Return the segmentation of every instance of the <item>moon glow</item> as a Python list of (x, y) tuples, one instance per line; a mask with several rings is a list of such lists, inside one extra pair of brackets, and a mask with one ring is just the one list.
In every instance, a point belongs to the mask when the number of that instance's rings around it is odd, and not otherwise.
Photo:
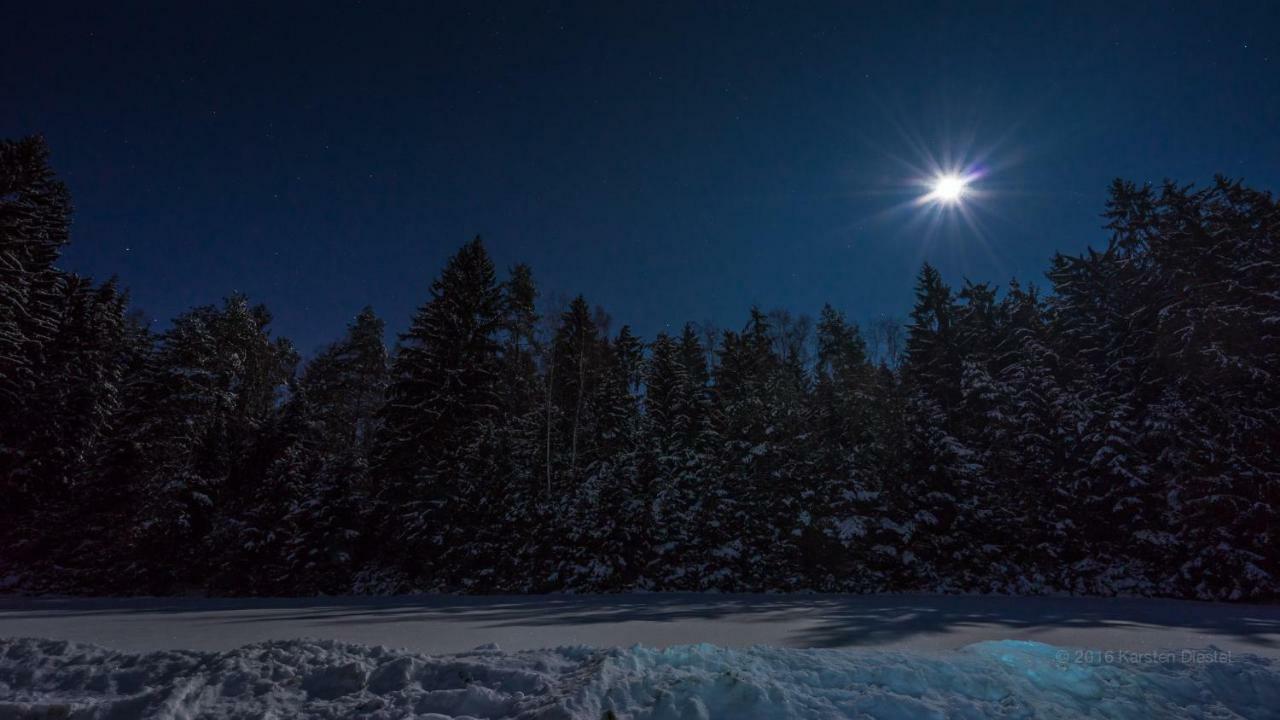
[(928, 199), (938, 203), (950, 205), (958, 204), (964, 197), (967, 187), (967, 179), (959, 175), (953, 174), (938, 175), (932, 182), (931, 189)]

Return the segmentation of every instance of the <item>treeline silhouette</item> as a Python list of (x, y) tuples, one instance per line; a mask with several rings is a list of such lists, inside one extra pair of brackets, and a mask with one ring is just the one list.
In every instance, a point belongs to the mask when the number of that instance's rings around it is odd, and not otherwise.
[(1220, 178), (1208, 187), (1113, 185), (1106, 210), (1107, 248), (1052, 259), (1046, 293), (1013, 281), (1003, 292), (983, 282), (952, 289), (926, 264), (916, 280), (916, 304), (901, 334), (880, 327), (872, 343), (838, 311), (826, 306), (816, 320), (752, 309), (741, 329), (711, 334), (691, 325), (645, 342), (579, 298), (542, 314), (531, 269), (520, 264), (500, 278), (478, 238), (452, 256), (392, 352), (384, 344), (384, 323), (366, 308), (343, 337), (303, 365), (289, 341), (271, 336), (269, 311), (240, 296), (184, 313), (157, 334), (131, 315), (124, 291), (56, 268), (68, 231), (71, 205), (39, 138), (0, 143), (0, 586), (13, 592), (264, 594), (673, 590), (763, 590), (1131, 593), (1235, 600), (1277, 597), (1280, 490), (1280, 205), (1269, 195)]

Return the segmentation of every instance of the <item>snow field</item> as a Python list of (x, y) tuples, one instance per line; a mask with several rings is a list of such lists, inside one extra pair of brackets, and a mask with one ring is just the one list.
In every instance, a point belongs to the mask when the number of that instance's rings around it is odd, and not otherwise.
[(386, 718), (510, 718), (570, 720), (712, 718), (1200, 718), (1257, 720), (1280, 717), (1280, 668), (1272, 658), (1221, 652), (1110, 657), (1028, 641), (988, 641), (944, 652), (793, 649), (760, 646), (736, 649), (707, 645), (594, 649), (582, 646), (508, 653), (491, 646), (453, 655), (430, 655), (329, 641), (275, 641), (248, 645), (226, 652), (165, 651), (131, 654), (69, 641), (0, 639), (0, 720), (11, 718)]

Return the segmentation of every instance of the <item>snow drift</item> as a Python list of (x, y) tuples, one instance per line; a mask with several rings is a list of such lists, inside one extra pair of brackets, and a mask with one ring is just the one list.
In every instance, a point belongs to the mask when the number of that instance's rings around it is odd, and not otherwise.
[(1024, 641), (988, 641), (947, 653), (784, 649), (762, 646), (738, 650), (702, 644), (667, 648), (594, 649), (583, 646), (509, 653), (490, 647), (454, 655), (427, 655), (328, 641), (280, 641), (249, 645), (226, 653), (171, 651), (131, 654), (65, 641), (17, 639), (0, 641), (0, 718), (241, 718), (276, 717), (335, 718), (550, 718), (883, 718), (1280, 718), (1280, 667), (1267, 658), (1216, 653), (1106, 656)]

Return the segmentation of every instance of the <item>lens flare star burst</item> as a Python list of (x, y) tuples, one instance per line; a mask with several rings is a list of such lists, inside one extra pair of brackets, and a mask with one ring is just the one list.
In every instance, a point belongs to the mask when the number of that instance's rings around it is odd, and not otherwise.
[(960, 126), (946, 121), (931, 130), (921, 129), (921, 118), (900, 108), (887, 108), (888, 125), (898, 136), (892, 141), (867, 138), (867, 147), (871, 154), (880, 156), (893, 170), (878, 177), (867, 176), (857, 194), (882, 197), (875, 211), (858, 219), (851, 232), (864, 232), (869, 224), (885, 234), (887, 242), (914, 247), (919, 261), (929, 260), (953, 267), (995, 268), (995, 274), (1007, 275), (1003, 261), (992, 244), (988, 226), (994, 222), (1009, 229), (1012, 218), (1007, 215), (1004, 200), (1027, 193), (1026, 188), (1017, 185), (1017, 169), (1026, 153), (1023, 148), (1010, 146), (1018, 127)]
[(962, 176), (954, 174), (945, 174), (937, 177), (933, 180), (932, 189), (927, 198), (931, 201), (949, 205), (959, 203), (965, 195), (968, 184), (968, 179)]

